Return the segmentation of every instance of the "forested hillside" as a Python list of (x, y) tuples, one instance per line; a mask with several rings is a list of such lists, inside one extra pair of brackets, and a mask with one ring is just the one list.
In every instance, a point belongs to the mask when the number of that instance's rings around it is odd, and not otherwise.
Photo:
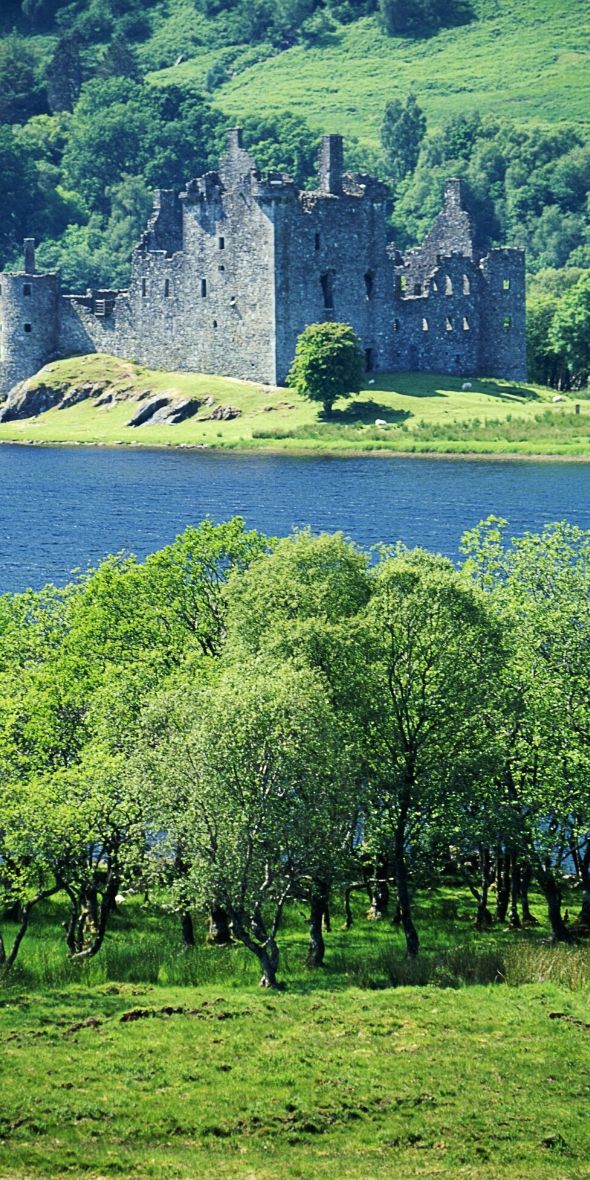
[[(590, 22), (586, 0), (443, 0), (161, 0), (4, 0), (0, 17), (0, 166), (4, 183), (4, 214), (0, 226), (0, 265), (16, 266), (24, 233), (40, 238), (39, 265), (61, 268), (65, 288), (126, 284), (129, 252), (145, 220), (154, 186), (180, 186), (187, 178), (215, 164), (228, 125), (240, 121), (261, 165), (292, 170), (301, 185), (312, 184), (319, 131), (340, 129), (348, 136), (348, 166), (376, 172), (392, 185), (391, 236), (402, 249), (420, 238), (438, 209), (444, 176), (462, 175), (480, 228), (481, 248), (504, 242), (525, 246), (531, 277), (531, 376), (553, 384), (584, 383), (590, 366), (584, 348), (590, 322), (590, 295), (581, 273), (590, 265)], [(579, 324), (572, 340), (571, 317)]]

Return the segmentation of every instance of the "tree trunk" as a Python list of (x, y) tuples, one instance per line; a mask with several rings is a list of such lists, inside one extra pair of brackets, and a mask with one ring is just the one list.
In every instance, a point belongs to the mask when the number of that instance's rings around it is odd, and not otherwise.
[(517, 854), (513, 851), (510, 855), (510, 900), (509, 923), (510, 929), (519, 929), (521, 925), (518, 909), (518, 901), (520, 893), (521, 880)]
[(353, 917), (351, 905), (351, 895), (354, 888), (350, 886), (346, 888), (344, 895), (345, 921), (345, 930), (350, 930), (353, 925)]
[(259, 948), (258, 955), (263, 973), (258, 986), (271, 989), (281, 989), (282, 985), (278, 982), (276, 973), (278, 968), (279, 958), (279, 952), (278, 947), (274, 939), (269, 938), (264, 947)]
[(530, 927), (538, 927), (539, 923), (535, 916), (531, 912), (529, 904), (529, 889), (533, 875), (532, 867), (526, 862), (521, 869), (521, 896), (523, 925)]
[(384, 880), (377, 880), (372, 893), (371, 906), (367, 914), (368, 919), (376, 921), (382, 920), (387, 917), (388, 911), (390, 894), (388, 882)]
[(477, 908), (476, 913), (475, 926), (478, 931), (488, 930), (493, 925), (493, 918), (488, 906), (490, 879), (490, 856), (488, 848), (480, 848), (479, 853), (480, 877), (480, 888), (478, 892), (473, 886), (472, 890), (477, 901)]
[(562, 897), (560, 889), (550, 866), (539, 863), (537, 870), (539, 883), (546, 900), (553, 941), (571, 943), (575, 941), (574, 937), (566, 925), (561, 913), (561, 905)]
[(194, 930), (192, 918), (190, 911), (186, 910), (180, 912), (179, 916), (180, 922), (183, 950), (188, 950), (194, 948), (195, 944)]
[[(257, 956), (263, 972), (260, 982), (261, 987), (272, 989), (283, 990), (283, 986), (277, 979), (277, 972), (279, 960), (279, 949), (273, 934), (267, 938), (262, 922), (262, 918), (259, 912), (253, 917), (250, 924), (254, 930), (256, 926), (257, 934), (254, 938), (247, 929), (245, 913), (238, 909), (232, 909), (230, 913), (232, 926), (236, 937), (250, 950)], [(265, 937), (262, 943), (254, 939), (260, 935)]]
[(211, 909), (209, 917), (209, 921), (208, 942), (216, 946), (228, 946), (231, 942), (231, 935), (228, 915), (225, 909), (215, 904)]
[(323, 928), (326, 933), (331, 933), (331, 919), (330, 906), (327, 901), (324, 908), (323, 919)]
[(584, 854), (579, 860), (579, 864), (580, 876), (582, 884), (582, 903), (580, 912), (575, 923), (576, 930), (583, 934), (590, 934), (590, 841), (584, 853)]
[(405, 850), (405, 817), (402, 816), (398, 822), (395, 835), (395, 867), (397, 894), (402, 926), (405, 937), (407, 954), (409, 958), (417, 957), (419, 949), (419, 937), (412, 919), (408, 874)]
[(320, 887), (312, 893), (310, 904), (309, 939), (306, 967), (317, 968), (324, 965), (325, 945), (323, 937), (323, 919), (327, 903), (327, 891), (325, 887)]
[(503, 923), (506, 919), (510, 895), (510, 864), (508, 855), (503, 855), (498, 851), (496, 858), (495, 878), (497, 891), (496, 908), (496, 920)]

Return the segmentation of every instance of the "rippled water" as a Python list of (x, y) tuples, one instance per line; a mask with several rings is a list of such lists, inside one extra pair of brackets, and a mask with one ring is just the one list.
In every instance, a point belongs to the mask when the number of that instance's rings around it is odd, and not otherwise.
[(214, 454), (201, 451), (124, 450), (93, 448), (48, 448), (4, 445), (0, 447), (0, 591), (37, 587), (49, 580), (63, 584), (72, 569), (94, 564), (108, 553), (125, 549), (142, 556), (169, 542), (187, 525), (209, 515), (217, 522), (242, 513), (249, 526), (277, 535), (310, 523), (315, 529), (341, 530), (364, 545), (400, 539), (457, 557), (460, 533), (490, 513), (507, 517), (514, 533), (537, 529), (548, 521), (566, 518), (590, 529), (590, 464), (376, 457), (340, 459), (267, 455)]

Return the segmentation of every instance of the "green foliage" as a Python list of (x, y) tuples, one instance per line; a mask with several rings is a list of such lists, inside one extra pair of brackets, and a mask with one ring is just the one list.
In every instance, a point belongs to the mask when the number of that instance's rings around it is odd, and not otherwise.
[(549, 332), (550, 343), (556, 352), (563, 354), (570, 370), (574, 376), (577, 383), (581, 385), (587, 384), (590, 371), (590, 273), (585, 273), (579, 279), (577, 283), (559, 299)]
[(380, 134), (388, 174), (394, 183), (398, 183), (409, 173), (414, 172), (419, 156), (420, 146), (426, 131), (426, 119), (414, 96), (411, 92), (403, 105), (399, 100), (392, 100), (385, 108)]
[(423, 37), (431, 35), (441, 29), (469, 23), (476, 15), (469, 0), (379, 0), (379, 13), (384, 30), (391, 36)]
[(24, 123), (30, 117), (44, 112), (47, 108), (47, 101), (43, 84), (38, 75), (38, 61), (27, 40), (15, 33), (0, 40), (0, 76), (2, 83), (0, 90), (0, 124)]
[(315, 179), (318, 148), (318, 137), (312, 132), (303, 118), (294, 114), (285, 114), (275, 117), (251, 117), (243, 120), (244, 145), (251, 150), (261, 171), (274, 170), (290, 174), (301, 189)]
[(288, 384), (303, 396), (322, 403), (325, 412), (328, 416), (337, 397), (348, 396), (360, 391), (364, 369), (364, 357), (359, 339), (349, 325), (332, 322), (309, 325), (299, 337), (292, 367), (288, 377)]

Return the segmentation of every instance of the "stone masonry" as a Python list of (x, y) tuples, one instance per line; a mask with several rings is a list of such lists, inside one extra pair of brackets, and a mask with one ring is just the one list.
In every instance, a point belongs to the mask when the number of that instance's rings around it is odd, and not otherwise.
[(34, 241), (25, 240), (25, 271), (0, 275), (0, 393), (4, 393), (52, 359), (99, 351), (161, 369), (207, 372), (272, 384), (285, 382), (299, 333), (310, 323), (332, 320), (351, 323), (363, 342), (367, 370), (417, 371), (526, 380), (524, 254), (518, 249), (495, 249), (482, 259), (475, 252), (472, 222), (464, 207), (460, 180), (447, 180), (443, 208), (422, 246), (403, 255), (387, 242), (386, 187), (368, 175), (343, 173), (343, 144), (339, 135), (324, 135), (320, 151), (318, 189), (298, 192), (289, 176), (278, 173), (260, 174), (254, 159), (243, 148), (240, 129), (233, 129), (217, 171), (190, 181), (182, 193), (157, 191), (147, 228), (133, 254), (130, 286), (127, 291), (89, 290), (83, 295), (62, 295), (58, 273), (36, 273)]

